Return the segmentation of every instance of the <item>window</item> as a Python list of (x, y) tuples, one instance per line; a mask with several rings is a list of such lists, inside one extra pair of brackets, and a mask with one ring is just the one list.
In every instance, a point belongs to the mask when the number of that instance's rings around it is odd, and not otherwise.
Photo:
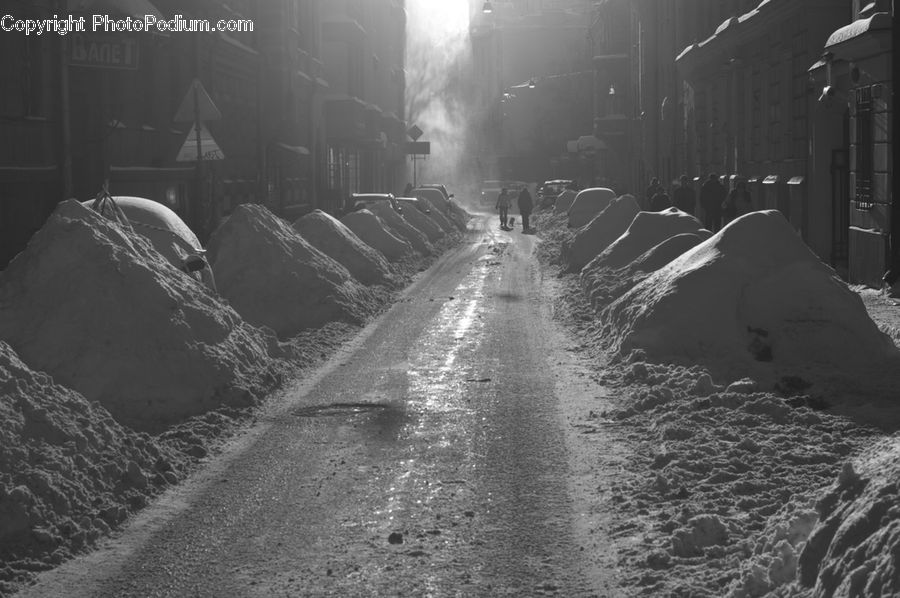
[(868, 86), (856, 89), (856, 128), (855, 149), (856, 160), (855, 169), (855, 193), (854, 204), (857, 209), (871, 209), (873, 205), (874, 156), (873, 115), (872, 88)]

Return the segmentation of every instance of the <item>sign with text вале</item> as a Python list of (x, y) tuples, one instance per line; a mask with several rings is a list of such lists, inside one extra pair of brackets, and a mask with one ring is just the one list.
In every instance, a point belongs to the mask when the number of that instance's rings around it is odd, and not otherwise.
[(139, 42), (136, 36), (111, 33), (71, 33), (68, 37), (68, 61), (70, 65), (75, 66), (133, 70), (139, 68)]

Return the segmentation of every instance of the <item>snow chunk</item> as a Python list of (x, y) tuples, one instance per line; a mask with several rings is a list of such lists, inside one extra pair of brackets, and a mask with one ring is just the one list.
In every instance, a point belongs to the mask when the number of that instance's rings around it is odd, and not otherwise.
[(350, 212), (342, 217), (341, 221), (363, 241), (380, 252), (391, 262), (396, 262), (414, 253), (412, 246), (405, 240), (388, 231), (383, 222), (367, 209)]
[(104, 405), (119, 421), (142, 430), (206, 411), (222, 403), (248, 403), (260, 385), (255, 373), (264, 370), (271, 356), (280, 355), (275, 337), (247, 324), (236, 312), (211, 293), (209, 289), (172, 265), (141, 236), (109, 221), (73, 199), (60, 204), (42, 228), (0, 276), (0, 334), (31, 367), (50, 373), (56, 381)]
[(333, 320), (359, 324), (376, 309), (375, 302), (368, 290), (357, 282), (343, 266), (314, 247), (300, 236), (288, 223), (278, 218), (263, 206), (243, 203), (214, 232), (208, 244), (210, 259), (220, 292), (248, 322), (273, 329), (279, 337), (287, 337), (309, 328), (317, 328)]
[(563, 245), (563, 254), (567, 263), (566, 272), (577, 272), (625, 232), (640, 210), (635, 198), (630, 195), (623, 195), (613, 200), (595, 217), (586, 225), (579, 229), (571, 241)]
[(605, 309), (602, 316), (613, 348), (625, 354), (638, 347), (655, 358), (683, 362), (702, 362), (732, 378), (749, 375), (769, 387), (780, 374), (795, 374), (821, 381), (833, 373), (849, 374), (896, 357), (897, 353), (889, 338), (872, 323), (859, 297), (809, 250), (778, 211), (759, 211), (740, 217), (715, 235), (647, 277)]
[(317, 209), (295, 221), (292, 225), (306, 241), (345, 267), (356, 279), (365, 284), (395, 285), (396, 281), (391, 272), (389, 264), (381, 253), (364, 242), (344, 224), (330, 215)]
[(598, 214), (609, 205), (610, 202), (616, 197), (614, 191), (607, 188), (598, 187), (584, 189), (578, 192), (567, 212), (568, 214), (568, 228), (577, 228), (583, 226), (589, 222)]

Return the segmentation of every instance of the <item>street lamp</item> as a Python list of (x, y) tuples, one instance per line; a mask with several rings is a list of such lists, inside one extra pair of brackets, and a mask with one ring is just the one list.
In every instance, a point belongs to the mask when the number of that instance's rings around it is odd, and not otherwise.
[(483, 4), (482, 12), (485, 14), (491, 14), (493, 11), (492, 5), (490, 1), (485, 1)]

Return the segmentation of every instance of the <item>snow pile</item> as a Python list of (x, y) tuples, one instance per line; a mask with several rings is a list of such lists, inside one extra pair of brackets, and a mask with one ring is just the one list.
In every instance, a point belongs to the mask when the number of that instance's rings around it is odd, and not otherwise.
[(563, 245), (563, 254), (567, 267), (566, 272), (578, 272), (589, 262), (623, 234), (641, 210), (633, 196), (629, 195), (623, 195), (613, 200), (595, 217), (586, 225), (578, 229), (571, 242)]
[(554, 203), (553, 210), (554, 214), (567, 213), (577, 195), (577, 192), (571, 189), (565, 189), (556, 199)]
[(609, 205), (610, 202), (616, 197), (614, 191), (607, 188), (597, 187), (584, 189), (578, 192), (567, 212), (568, 216), (568, 226), (571, 228), (577, 228), (583, 226), (589, 222), (598, 214)]
[[(677, 355), (675, 334), (698, 335), (684, 320), (730, 313), (733, 320), (751, 314), (768, 316), (773, 337), (787, 336), (797, 351), (806, 343), (830, 342), (835, 361), (819, 373), (851, 364), (849, 383), (842, 391), (870, 401), (830, 405), (811, 391), (807, 381), (798, 376), (781, 376), (773, 394), (752, 378), (721, 376), (703, 365), (653, 364), (643, 350), (633, 350), (623, 360), (604, 353), (611, 328), (578, 291), (575, 277), (560, 277), (569, 288), (555, 312), (577, 330), (581, 347), (600, 358), (599, 381), (609, 391), (576, 425), (599, 442), (596, 508), (611, 518), (602, 526), (618, 556), (622, 595), (762, 597), (863, 596), (898, 596), (900, 549), (900, 436), (885, 437), (879, 425), (894, 431), (900, 424), (900, 405), (891, 402), (900, 383), (900, 369), (883, 364), (861, 372), (846, 354), (864, 344), (857, 336), (881, 338), (855, 320), (862, 302), (839, 281), (832, 284), (830, 269), (818, 263), (777, 212), (744, 216), (740, 234), (728, 228), (661, 266), (699, 238), (691, 232), (669, 238), (628, 264), (605, 272), (639, 279), (628, 308), (641, 326), (642, 300), (649, 300), (648, 311), (665, 307), (667, 317), (659, 319), (652, 346)], [(882, 312), (881, 328), (897, 327), (900, 308), (869, 299)], [(559, 231), (565, 224), (549, 218), (540, 233), (548, 239), (565, 238)], [(716, 347), (702, 353), (695, 361), (716, 361)], [(852, 347), (833, 349), (841, 337)], [(705, 247), (716, 259), (699, 259)], [(719, 321), (720, 337), (732, 334)], [(710, 329), (702, 342), (717, 337)], [(802, 326), (815, 319), (814, 331)], [(675, 329), (671, 339), (664, 326)], [(747, 287), (744, 295), (733, 286)]]
[[(400, 202), (403, 207), (403, 218), (415, 228), (424, 234), (429, 242), (433, 244), (438, 242), (446, 236), (444, 229), (430, 216), (417, 207), (411, 202)], [(423, 209), (431, 210), (421, 200), (415, 199), (414, 201), (420, 203)]]
[(897, 356), (895, 347), (870, 319), (859, 297), (810, 251), (778, 211), (766, 211), (747, 214), (728, 225), (723, 230), (642, 280), (600, 314), (612, 350), (625, 354), (639, 348), (656, 360), (708, 364), (725, 377), (749, 376), (771, 386), (782, 376), (799, 376), (807, 388), (813, 379), (823, 382), (837, 371), (850, 376), (870, 367), (885, 366), (886, 360)]
[(378, 202), (368, 208), (385, 226), (394, 235), (407, 241), (420, 255), (425, 256), (433, 255), (435, 253), (434, 248), (423, 233), (408, 222), (386, 202)]
[(387, 230), (384, 225), (371, 211), (364, 209), (349, 213), (342, 217), (341, 222), (345, 225), (364, 242), (381, 253), (391, 262), (396, 262), (408, 257), (414, 252), (413, 248), (406, 240), (399, 238)]
[(330, 215), (317, 209), (295, 221), (292, 226), (310, 244), (345, 267), (358, 281), (368, 285), (378, 284), (392, 286), (397, 282), (388, 264), (383, 255), (364, 242), (345, 225)]
[(76, 392), (58, 385), (46, 374), (34, 371), (23, 363), (8, 344), (0, 342), (0, 515), (0, 565), (0, 595), (27, 580), (32, 571), (49, 568), (90, 546), (124, 520), (129, 512), (143, 506), (147, 497), (182, 477), (177, 460), (168, 450), (145, 434), (138, 434), (118, 424), (102, 406), (90, 402)]
[(50, 373), (55, 381), (103, 404), (119, 422), (145, 431), (221, 405), (253, 403), (257, 392), (274, 384), (264, 372), (273, 356), (281, 356), (275, 337), (249, 325), (203, 285), (169, 264), (144, 238), (113, 223), (72, 199), (60, 204), (41, 230), (0, 275), (0, 339), (6, 340), (30, 367)]
[(303, 239), (289, 224), (275, 216), (263, 206), (243, 203), (214, 232), (208, 244), (210, 260), (220, 292), (249, 323), (273, 329), (280, 338), (289, 337), (306, 328), (318, 328), (333, 320), (359, 324), (378, 309), (377, 301), (368, 289), (357, 282), (345, 268)]
[(814, 505), (790, 504), (767, 525), (754, 547), (754, 556), (742, 564), (740, 579), (732, 585), (728, 598), (748, 598), (761, 596), (769, 592), (782, 596), (800, 595), (811, 590), (813, 596), (858, 596), (862, 598), (876, 598), (900, 595), (900, 484), (900, 435), (895, 434), (871, 445), (859, 456), (845, 463), (833, 483), (818, 494)]

